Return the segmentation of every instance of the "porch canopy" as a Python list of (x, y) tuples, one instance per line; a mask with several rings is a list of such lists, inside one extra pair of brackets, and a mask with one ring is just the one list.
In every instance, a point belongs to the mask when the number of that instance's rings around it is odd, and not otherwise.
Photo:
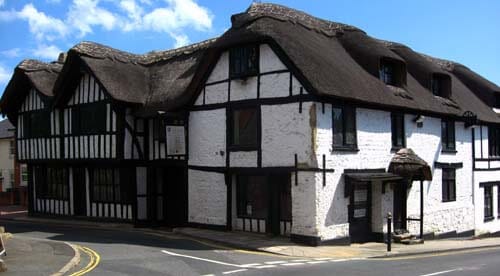
[[(381, 181), (383, 185), (386, 181), (387, 182), (391, 181), (398, 182), (404, 178), (400, 176), (389, 172), (387, 172), (383, 169), (378, 169), (356, 170), (352, 170), (346, 169), (344, 171), (345, 183), (344, 196), (347, 197), (349, 196), (351, 191), (353, 182), (368, 182), (372, 183), (375, 181)], [(385, 186), (381, 186), (384, 188)]]

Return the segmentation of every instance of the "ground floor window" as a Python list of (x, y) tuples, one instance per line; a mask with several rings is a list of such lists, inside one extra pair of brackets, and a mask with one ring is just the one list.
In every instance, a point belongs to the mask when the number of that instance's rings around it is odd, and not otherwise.
[(291, 186), (289, 182), (287, 181), (283, 181), (285, 182), (281, 182), (280, 193), (280, 220), (285, 221), (292, 221), (292, 210), (291, 205), (292, 207), (291, 196)]
[(444, 202), (455, 201), (456, 199), (456, 179), (455, 174), (456, 176), (455, 168), (443, 168), (442, 171), (442, 201)]
[(68, 169), (59, 167), (52, 167), (36, 166), (34, 168), (35, 180), (36, 194), (37, 198), (68, 200)]
[(492, 190), (492, 186), (485, 186), (484, 189), (484, 219), (487, 220), (491, 220), (493, 217), (493, 209)]
[(266, 219), (268, 215), (268, 195), (267, 178), (264, 176), (253, 176), (241, 175), (237, 177), (237, 214), (239, 218), (247, 218)]
[(93, 202), (101, 202), (126, 203), (130, 202), (130, 194), (129, 190), (134, 183), (130, 183), (134, 176), (129, 175), (131, 170), (116, 168), (90, 168), (90, 183), (92, 199)]

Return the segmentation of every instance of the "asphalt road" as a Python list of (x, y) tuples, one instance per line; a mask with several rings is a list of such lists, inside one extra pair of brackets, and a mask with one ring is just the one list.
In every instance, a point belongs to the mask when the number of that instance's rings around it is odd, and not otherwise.
[[(243, 275), (368, 275), (416, 275), (428, 276), (441, 275), (500, 275), (500, 248), (464, 252), (441, 255), (434, 255), (389, 259), (381, 259), (338, 261), (323, 259), (298, 259), (246, 251), (215, 247), (205, 243), (171, 234), (166, 238), (143, 233), (117, 230), (91, 229), (76, 227), (65, 227), (22, 222), (1, 221), (0, 224), (5, 225), (7, 230), (18, 237), (46, 238), (52, 240), (65, 241), (91, 249), (99, 255), (101, 262), (86, 275)], [(82, 253), (82, 261), (79, 269), (90, 263), (90, 257)]]

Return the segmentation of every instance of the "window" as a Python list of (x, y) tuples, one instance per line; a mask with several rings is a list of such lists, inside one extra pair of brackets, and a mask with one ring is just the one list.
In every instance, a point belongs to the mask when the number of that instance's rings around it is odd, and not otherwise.
[(21, 168), (21, 181), (23, 182), (27, 182), (28, 180), (28, 171), (26, 165), (22, 165)]
[(435, 96), (439, 96), (445, 98), (450, 98), (451, 94), (451, 80), (449, 76), (441, 74), (435, 74), (432, 76), (431, 83), (431, 88), (432, 92)]
[(488, 128), (488, 142), (489, 156), (492, 157), (499, 157), (500, 155), (500, 127), (496, 127), (490, 126)]
[(500, 108), (500, 91), (495, 93), (494, 106), (492, 107), (499, 108)]
[(67, 169), (63, 168), (53, 167), (47, 167), (39, 166), (34, 168), (35, 178), (36, 196), (40, 198), (57, 199), (68, 200), (68, 174)]
[(92, 189), (92, 202), (105, 202), (126, 203), (130, 202), (128, 188), (133, 184), (129, 182), (135, 178), (131, 175), (127, 175), (131, 172), (124, 170), (122, 171), (123, 175), (120, 175), (120, 169), (116, 168), (95, 168), (90, 170), (90, 181)]
[(455, 125), (454, 121), (449, 121), (443, 120), (441, 123), (442, 129), (441, 133), (442, 151), (449, 151), (454, 152), (455, 150)]
[(10, 170), (9, 171), (10, 183), (10, 187), (13, 188), (15, 183), (15, 179), (14, 170), (12, 169)]
[(455, 178), (456, 170), (453, 168), (443, 168), (442, 171), (442, 201), (444, 202), (455, 201), (456, 199), (456, 182)]
[(485, 221), (493, 219), (493, 209), (492, 190), (492, 186), (490, 185), (484, 187), (484, 219)]
[(107, 112), (106, 108), (106, 104), (102, 103), (92, 103), (94, 104), (89, 104), (74, 106), (72, 110), (71, 118), (72, 122), (72, 130), (73, 134), (81, 135), (90, 134), (97, 134), (106, 132)]
[(241, 175), (237, 177), (237, 215), (241, 218), (251, 218), (266, 219), (268, 215), (268, 191), (267, 178), (264, 176), (253, 176)]
[(241, 148), (256, 148), (258, 145), (258, 118), (258, 110), (255, 108), (245, 108), (243, 109), (238, 109), (232, 110), (232, 119), (231, 146)]
[(11, 156), (15, 155), (15, 140), (10, 140), (9, 143), (9, 152)]
[(380, 64), (379, 73), (379, 77), (381, 81), (388, 85), (396, 86), (401, 87), (405, 84), (405, 78), (404, 74), (406, 70), (404, 64), (400, 62), (395, 60), (383, 59)]
[(164, 122), (162, 119), (154, 119), (153, 140), (157, 140), (160, 142), (165, 142), (166, 140), (166, 130)]
[(249, 46), (237, 47), (230, 49), (230, 78), (242, 78), (257, 74), (258, 74), (259, 70), (258, 66), (259, 58), (259, 49), (258, 45), (251, 45)]
[(332, 121), (333, 137), (333, 147), (339, 149), (345, 148), (350, 149), (354, 149), (357, 147), (356, 130), (356, 125), (355, 108), (349, 107), (333, 107), (332, 112), (333, 117)]
[(391, 116), (392, 139), (392, 147), (393, 149), (397, 149), (404, 148), (406, 145), (405, 129), (404, 118), (404, 114), (396, 113), (392, 113)]
[(41, 111), (34, 111), (27, 113), (23, 116), (23, 138), (29, 138), (46, 137), (50, 136), (50, 112), (43, 110)]

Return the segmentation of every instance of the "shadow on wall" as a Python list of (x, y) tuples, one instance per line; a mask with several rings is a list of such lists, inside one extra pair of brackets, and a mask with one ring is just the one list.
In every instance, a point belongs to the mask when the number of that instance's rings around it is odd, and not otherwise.
[(324, 226), (328, 227), (336, 225), (348, 223), (348, 203), (347, 198), (344, 197), (344, 178), (342, 175), (336, 183), (330, 183), (329, 184), (327, 180), (327, 185), (335, 185), (335, 191), (334, 191), (330, 206), (326, 215)]

